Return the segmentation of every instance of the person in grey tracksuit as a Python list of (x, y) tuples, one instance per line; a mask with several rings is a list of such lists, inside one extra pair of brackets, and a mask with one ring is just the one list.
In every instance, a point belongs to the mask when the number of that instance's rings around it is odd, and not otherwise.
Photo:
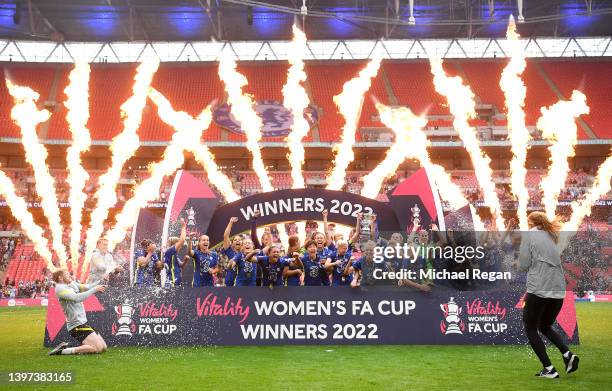
[(97, 333), (95, 329), (87, 323), (86, 311), (83, 302), (88, 298), (96, 293), (105, 291), (106, 287), (98, 281), (88, 284), (81, 284), (73, 279), (68, 270), (59, 270), (53, 273), (53, 279), (56, 283), (55, 288), (55, 293), (66, 317), (66, 326), (71, 336), (79, 342), (80, 346), (70, 348), (68, 342), (63, 342), (53, 349), (49, 354), (50, 355), (82, 354), (99, 353), (106, 351), (107, 346), (101, 335)]
[(559, 230), (556, 223), (550, 221), (543, 212), (532, 212), (528, 217), (529, 231), (522, 234), (519, 258), (519, 270), (527, 272), (527, 291), (523, 313), (523, 322), (529, 343), (544, 367), (536, 376), (548, 378), (559, 378), (558, 374), (547, 355), (545, 346), (538, 332), (547, 337), (562, 353), (567, 373), (577, 370), (579, 360), (564, 343), (561, 337), (552, 327), (562, 307), (566, 292), (566, 284), (561, 259), (561, 249), (559, 245)]

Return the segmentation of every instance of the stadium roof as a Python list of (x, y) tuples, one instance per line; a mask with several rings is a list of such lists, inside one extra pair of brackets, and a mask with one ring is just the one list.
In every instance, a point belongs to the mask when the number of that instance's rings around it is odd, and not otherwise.
[[(375, 39), (500, 37), (504, 35), (509, 14), (518, 15), (517, 0), (414, 0), (414, 25), (410, 24), (410, 1), (403, 0), (305, 0), (306, 16), (301, 14), (302, 0), (105, 0), (0, 0), (0, 38), (106, 42), (111, 41), (199, 41), (216, 40), (245, 41), (287, 40), (291, 38), (291, 27), (295, 20), (303, 24), (309, 39)], [(525, 22), (518, 30), (524, 37), (543, 36), (612, 36), (612, 3), (608, 0), (522, 0)]]

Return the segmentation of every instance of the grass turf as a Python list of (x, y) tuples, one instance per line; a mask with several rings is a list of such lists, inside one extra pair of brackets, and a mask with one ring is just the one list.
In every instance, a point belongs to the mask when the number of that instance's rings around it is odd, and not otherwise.
[[(612, 366), (609, 361), (612, 344), (612, 305), (604, 303), (576, 303), (581, 341), (581, 345), (572, 348), (581, 358), (579, 371), (570, 375), (561, 372), (561, 380), (538, 379), (533, 376), (540, 367), (536, 357), (527, 346), (347, 346), (245, 347), (111, 348), (107, 353), (97, 356), (46, 356), (47, 350), (42, 347), (45, 313), (42, 308), (26, 308), (0, 309), (0, 372), (15, 371), (72, 371), (75, 382), (69, 385), (14, 385), (0, 384), (0, 389), (30, 389), (65, 388), (70, 390), (131, 389), (241, 389), (245, 391), (256, 389), (334, 389), (471, 390), (609, 390), (612, 383)], [(564, 367), (561, 356), (549, 347), (550, 358), (559, 371)]]

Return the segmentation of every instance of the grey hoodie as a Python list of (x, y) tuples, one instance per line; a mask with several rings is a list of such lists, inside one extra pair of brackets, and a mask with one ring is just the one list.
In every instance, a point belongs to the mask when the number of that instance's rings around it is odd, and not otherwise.
[(565, 296), (566, 285), (560, 257), (560, 246), (555, 243), (549, 233), (537, 229), (533, 229), (528, 232), (523, 232), (520, 250), (519, 261), (519, 269), (522, 271), (527, 271), (527, 292), (543, 298), (548, 298), (563, 299)]

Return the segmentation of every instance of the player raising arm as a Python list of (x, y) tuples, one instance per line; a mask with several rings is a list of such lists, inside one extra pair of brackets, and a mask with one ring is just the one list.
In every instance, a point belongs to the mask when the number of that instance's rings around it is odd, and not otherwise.
[(100, 285), (99, 281), (89, 284), (80, 284), (76, 281), (74, 281), (67, 270), (58, 270), (52, 274), (53, 280), (56, 284), (55, 292), (65, 315), (67, 328), (71, 336), (79, 342), (80, 346), (70, 348), (68, 342), (62, 342), (55, 348), (48, 353), (52, 355), (85, 354), (101, 353), (107, 350), (107, 346), (101, 335), (96, 332), (94, 328), (87, 324), (87, 318), (83, 303), (87, 298), (98, 292), (104, 292), (106, 288), (104, 285)]
[(186, 235), (186, 221), (182, 218), (180, 219), (181, 229), (180, 237), (170, 237), (168, 240), (168, 248), (164, 253), (164, 261), (170, 286), (178, 286), (182, 284), (181, 268), (184, 266), (184, 262), (180, 260), (178, 253), (185, 243)]
[[(235, 235), (230, 241), (230, 237), (233, 224), (238, 221), (238, 217), (231, 217), (226, 228), (224, 232), (223, 241), (223, 245), (221, 251), (222, 254), (226, 256), (230, 262), (241, 250), (242, 246), (242, 239), (239, 235)], [(233, 286), (236, 278), (236, 269), (228, 266), (226, 269), (225, 282), (225, 286)]]

